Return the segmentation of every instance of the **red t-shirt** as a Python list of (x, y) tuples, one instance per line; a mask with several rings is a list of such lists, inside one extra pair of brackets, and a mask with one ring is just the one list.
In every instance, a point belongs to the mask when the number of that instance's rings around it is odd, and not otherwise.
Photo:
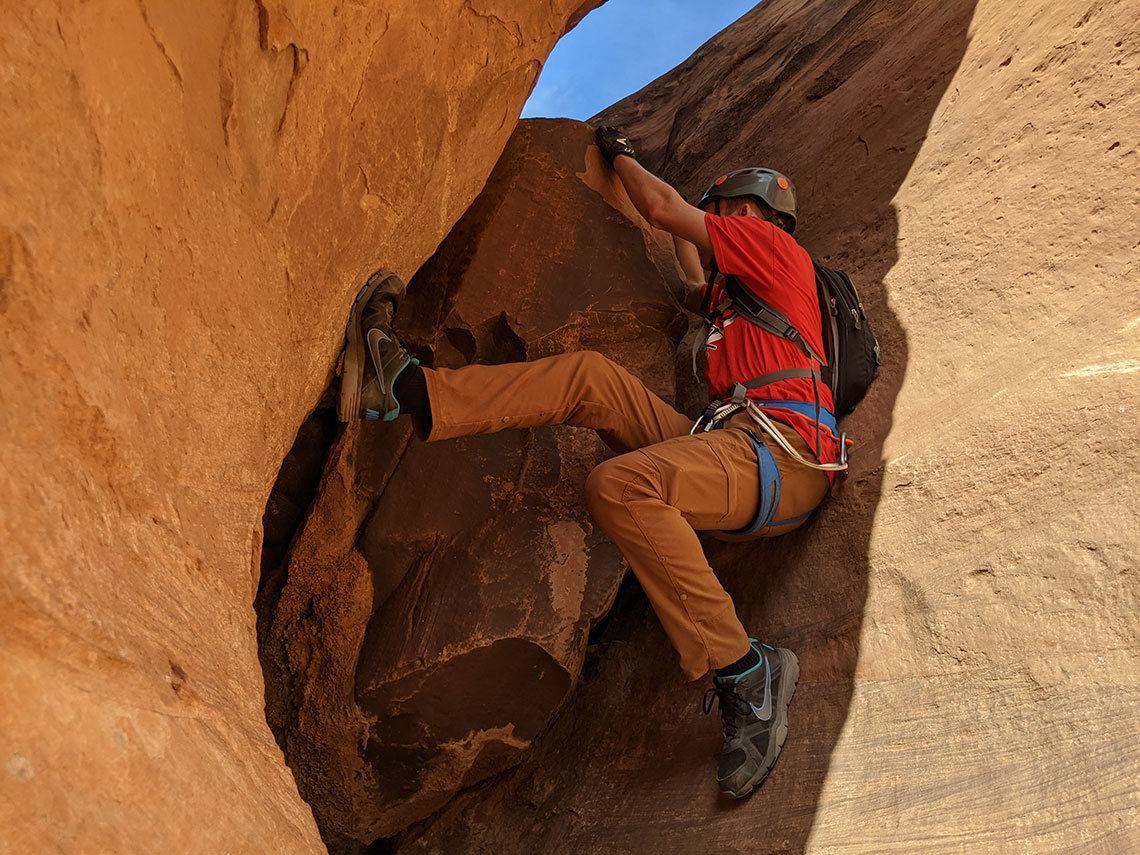
[[(733, 275), (754, 293), (785, 314), (815, 352), (823, 355), (821, 320), (814, 270), (809, 254), (787, 232), (759, 217), (720, 216), (706, 213), (705, 221), (720, 272)], [(791, 342), (769, 333), (729, 309), (715, 320), (708, 334), (706, 375), (710, 401), (730, 396), (734, 384), (787, 368), (810, 368), (810, 359)], [(834, 462), (838, 456), (837, 440), (827, 426), (821, 426), (822, 449), (816, 449), (816, 420), (795, 411), (768, 406), (766, 410), (772, 418), (791, 426), (819, 456), (821, 462)], [(815, 393), (811, 378), (791, 378), (749, 391), (747, 397), (759, 400), (783, 400), (815, 403)], [(820, 406), (834, 412), (833, 394), (825, 382), (817, 384)], [(708, 305), (715, 308), (725, 297), (723, 279), (717, 279)]]

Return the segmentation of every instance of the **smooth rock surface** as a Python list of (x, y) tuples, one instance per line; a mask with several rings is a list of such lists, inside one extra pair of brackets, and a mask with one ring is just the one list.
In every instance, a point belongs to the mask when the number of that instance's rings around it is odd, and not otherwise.
[[(279, 599), (262, 604), (268, 625), (263, 640), (270, 721), (327, 840), (367, 842), (392, 835), (443, 806), (458, 791), (517, 764), (565, 698), (581, 671), (588, 629), (612, 604), (625, 568), (619, 552), (591, 520), (582, 501), (586, 475), (605, 453), (594, 432), (571, 428), (524, 430), (431, 443), (410, 438), (411, 426), (402, 421), (352, 425), (331, 451), (318, 496), (292, 549)], [(667, 400), (674, 395), (673, 352), (688, 326), (669, 289), (680, 286), (668, 236), (650, 229), (637, 215), (592, 145), (592, 131), (580, 122), (534, 120), (521, 123), (479, 197), (411, 284), (396, 325), (411, 349), (437, 368), (533, 359), (567, 351), (596, 350), (626, 367)]]
[(0, 10), (0, 636), (0, 828), (12, 852), (322, 852), (318, 831), (266, 724), (252, 604), (258, 581), (262, 516), (283, 456), (333, 374), (348, 307), (363, 276), (383, 262), (410, 276), (435, 249), (487, 180), (551, 46), (596, 0), (521, 3), (514, 0), (317, 4), (282, 1), (173, 3), (131, 0), (89, 3), (11, 1)]
[(600, 658), (526, 761), (514, 772), (461, 797), (430, 823), (404, 836), (399, 852), (507, 852), (1126, 853), (1140, 850), (1140, 567), (1140, 455), (1133, 426), (1140, 397), (1140, 150), (1140, 40), (1135, 3), (767, 0), (673, 72), (599, 117), (629, 130), (651, 166), (694, 197), (721, 171), (748, 164), (780, 167), (797, 182), (801, 203), (800, 239), (817, 256), (852, 273), (881, 337), (886, 363), (869, 397), (845, 424), (858, 443), (852, 477), (816, 520), (785, 539), (754, 546), (708, 544), (748, 627), (799, 652), (803, 669), (785, 752), (769, 781), (743, 803), (720, 798), (713, 780), (720, 724), (699, 715), (699, 687), (683, 684), (664, 635), (643, 600), (625, 597), (599, 640)]

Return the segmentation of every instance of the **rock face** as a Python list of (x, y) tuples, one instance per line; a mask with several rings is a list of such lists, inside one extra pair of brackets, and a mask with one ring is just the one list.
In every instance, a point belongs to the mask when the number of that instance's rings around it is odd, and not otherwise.
[(419, 2), (310, 4), (279, 0), (178, 4), (123, 0), (92, 5), (14, 1), (0, 10), (0, 165), (0, 662), (0, 824), (12, 852), (320, 852), (318, 832), (265, 723), (251, 600), (257, 587), (262, 513), (285, 452), (330, 378), (342, 341), (344, 316), (363, 276), (382, 263), (410, 276), (435, 249), (487, 180), (550, 47), (596, 0), (561, 0), (539, 5), (508, 0), (445, 0), (426, 11)]
[[(370, 842), (393, 834), (441, 807), (459, 790), (517, 764), (563, 700), (581, 671), (588, 629), (611, 605), (625, 569), (620, 554), (588, 517), (582, 499), (585, 477), (605, 451), (593, 432), (568, 428), (522, 431), (425, 444), (402, 421), (394, 425), (367, 423), (349, 429), (331, 451), (319, 495), (291, 552), (280, 600), (262, 605), (272, 621), (264, 639), (270, 721), (327, 840)], [(411, 284), (398, 320), (401, 333), (426, 363), (442, 367), (531, 359), (573, 350), (596, 350), (624, 365), (668, 400), (674, 395), (673, 352), (687, 325), (667, 286), (679, 283), (668, 237), (647, 227), (600, 160), (588, 126), (568, 121), (522, 122), (477, 200)]]
[[(785, 754), (771, 779), (744, 804), (724, 804), (711, 780), (719, 728), (697, 714), (699, 690), (682, 683), (661, 629), (632, 585), (591, 644), (578, 688), (585, 635), (616, 590), (620, 561), (577, 506), (577, 486), (601, 450), (591, 438), (549, 431), (433, 447), (357, 428), (335, 439), (315, 502), (282, 575), (260, 588), (279, 607), (262, 621), (270, 716), (330, 838), (388, 834), (495, 772), (383, 849), (432, 852), (789, 851), (892, 853), (1127, 852), (1138, 848), (1140, 455), (1131, 433), (1140, 376), (1140, 150), (1140, 44), (1134, 3), (971, 0), (767, 0), (675, 71), (605, 114), (637, 138), (647, 163), (692, 196), (720, 171), (750, 162), (780, 166), (798, 182), (803, 243), (859, 283), (888, 359), (879, 381), (846, 426), (859, 443), (852, 478), (814, 522), (779, 542), (708, 547), (749, 628), (800, 653), (803, 673)], [(52, 4), (15, 0), (0, 11), (0, 460), (0, 825), (13, 852), (320, 852), (319, 830), (265, 724), (252, 601), (260, 583), (262, 518), (284, 455), (331, 381), (349, 303), (363, 276), (382, 264), (410, 276), (436, 249), (487, 180), (546, 52), (594, 0), (528, 4), (489, 0), (320, 6), (281, 0), (254, 2)], [(492, 187), (412, 287), (412, 338), (441, 366), (593, 346), (630, 365), (664, 393), (672, 387), (673, 310), (656, 286), (669, 267), (586, 153), (584, 129), (534, 124), (519, 132)], [(561, 199), (557, 221), (536, 231), (513, 192)], [(297, 520), (313, 485), (287, 471), (275, 496)], [(511, 693), (486, 691), (485, 675), (507, 669)], [(293, 526), (265, 531), (277, 556)], [(311, 460), (324, 457), (318, 412)], [(463, 719), (445, 712), (458, 698), (472, 707)]]
[(746, 626), (799, 652), (803, 669), (785, 752), (771, 779), (743, 804), (720, 799), (713, 780), (720, 728), (698, 713), (699, 689), (681, 682), (661, 630), (643, 600), (625, 598), (596, 641), (601, 658), (520, 767), (457, 800), (430, 823), (403, 835), (399, 852), (1119, 852), (1140, 848), (1140, 716), (1139, 451), (1132, 437), (1140, 374), (1140, 254), (1135, 232), (1140, 195), (1140, 42), (1133, 3), (892, 2), (767, 0), (679, 68), (599, 117), (629, 130), (651, 166), (693, 197), (721, 171), (747, 164), (779, 166), (797, 181), (802, 209), (800, 240), (820, 258), (851, 272), (880, 334), (886, 363), (869, 397), (845, 425), (858, 444), (852, 477), (816, 520), (789, 537), (760, 545), (708, 545)]

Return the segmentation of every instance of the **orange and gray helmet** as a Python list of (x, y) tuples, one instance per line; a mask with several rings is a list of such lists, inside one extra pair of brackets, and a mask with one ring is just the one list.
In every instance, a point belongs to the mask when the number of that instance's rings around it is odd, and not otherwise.
[(735, 170), (717, 178), (705, 192), (697, 206), (702, 208), (713, 199), (752, 195), (760, 198), (775, 210), (789, 216), (791, 220), (790, 232), (794, 231), (796, 223), (796, 199), (794, 186), (786, 176), (774, 170), (763, 168), (750, 167)]

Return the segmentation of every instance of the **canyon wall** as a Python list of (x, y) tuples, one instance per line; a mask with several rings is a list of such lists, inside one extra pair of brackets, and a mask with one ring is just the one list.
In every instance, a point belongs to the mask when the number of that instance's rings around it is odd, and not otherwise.
[[(970, 0), (767, 0), (679, 67), (598, 118), (630, 130), (646, 164), (694, 198), (716, 174), (747, 163), (779, 167), (797, 182), (802, 212), (797, 236), (818, 258), (852, 273), (881, 339), (886, 363), (868, 398), (844, 424), (857, 443), (851, 477), (813, 522), (774, 543), (707, 545), (747, 627), (800, 653), (803, 672), (784, 755), (770, 780), (744, 803), (725, 803), (713, 782), (720, 723), (703, 716), (648, 605), (574, 495), (602, 448), (592, 436), (561, 429), (420, 446), (402, 426), (329, 427), (324, 416), (348, 306), (364, 276), (383, 265), (414, 279), (402, 319), (418, 353), (440, 365), (527, 358), (580, 347), (604, 351), (689, 408), (698, 398), (678, 365), (673, 272), (661, 239), (631, 212), (577, 123), (515, 123), (548, 49), (595, 2), (460, 2), (316, 7), (283, 1), (178, 5), (124, 1), (101, 4), (16, 2), (0, 12), (0, 455), (0, 820), (12, 851), (300, 853), (383, 835), (385, 852), (1126, 852), (1140, 847), (1139, 486), (1131, 423), (1140, 389), (1140, 149), (1140, 34), (1133, 3)], [(286, 485), (324, 466), (315, 501)], [(439, 713), (466, 703), (468, 718)]]
[(743, 165), (777, 166), (796, 181), (802, 209), (797, 237), (820, 259), (851, 272), (881, 338), (885, 364), (869, 396), (844, 424), (857, 443), (851, 477), (815, 520), (790, 536), (759, 545), (707, 545), (745, 624), (766, 640), (796, 649), (803, 665), (784, 754), (769, 781), (742, 804), (720, 798), (714, 780), (720, 723), (700, 715), (700, 688), (683, 683), (661, 628), (637, 590), (624, 594), (595, 640), (596, 662), (524, 762), (401, 837), (400, 852), (600, 852), (1119, 853), (1140, 850), (1140, 621), (1140, 481), (1133, 423), (1140, 394), (1140, 149), (1140, 31), (1134, 2), (878, 1), (767, 0), (675, 70), (595, 119), (628, 129), (647, 164), (694, 198), (721, 172)]
[(552, 45), (596, 0), (560, 0), (540, 5), (503, 0), (444, 0), (425, 15), (422, 2), (313, 4), (276, 0), (175, 4), (139, 0), (16, 2), (0, 10), (0, 442), (0, 759), (0, 823), (11, 852), (322, 852), (318, 831), (266, 724), (252, 604), (258, 584), (262, 515), (281, 461), (333, 374), (349, 303), (366, 275), (383, 264), (408, 277), (429, 257), (479, 191), (515, 126), (519, 111)]

